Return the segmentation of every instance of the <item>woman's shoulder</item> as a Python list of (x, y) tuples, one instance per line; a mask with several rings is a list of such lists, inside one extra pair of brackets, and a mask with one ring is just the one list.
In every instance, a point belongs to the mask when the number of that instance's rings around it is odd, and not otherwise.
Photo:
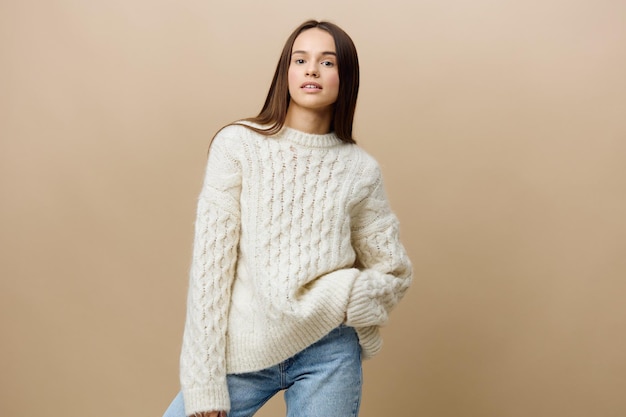
[(358, 167), (360, 174), (369, 177), (377, 177), (381, 175), (380, 165), (377, 159), (371, 154), (367, 150), (360, 146), (355, 144), (350, 144), (346, 146), (348, 146), (352, 155), (353, 155), (355, 160), (354, 162)]
[(248, 127), (253, 125), (246, 121), (236, 121), (219, 129), (214, 136), (211, 142), (211, 149), (220, 148), (224, 148), (229, 149), (233, 152), (237, 152), (238, 148), (240, 150), (244, 142), (250, 139), (250, 137), (255, 133)]
[(249, 126), (249, 124), (245, 122), (239, 121), (234, 122), (224, 126), (217, 131), (214, 138), (214, 141), (218, 140), (222, 141), (227, 140), (240, 139), (247, 135), (250, 130), (247, 126)]

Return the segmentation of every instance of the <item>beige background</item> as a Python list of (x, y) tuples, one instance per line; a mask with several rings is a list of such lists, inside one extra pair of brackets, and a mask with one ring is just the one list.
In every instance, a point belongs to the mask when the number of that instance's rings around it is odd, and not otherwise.
[[(381, 162), (391, 202), (402, 222), (402, 235), (416, 268), (416, 282), (385, 330), (385, 347), (379, 357), (365, 364), (366, 386), (361, 416), (497, 417), (626, 416), (626, 115), (626, 3), (620, 0), (494, 0), (258, 2), (135, 0), (1, 0), (0, 5), (0, 215), (0, 334), (0, 416), (160, 416), (178, 388), (177, 371), (195, 208), (209, 139), (218, 127), (234, 119), (255, 114), (263, 103), (283, 41), (306, 18), (330, 19), (345, 28), (358, 46), (362, 68), (362, 86), (356, 121), (357, 140)], [(279, 415), (283, 401), (276, 399), (259, 416)]]

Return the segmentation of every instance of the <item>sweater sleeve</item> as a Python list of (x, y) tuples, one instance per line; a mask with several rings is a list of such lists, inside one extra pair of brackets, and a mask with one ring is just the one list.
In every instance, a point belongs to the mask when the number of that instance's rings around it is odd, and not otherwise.
[(359, 328), (384, 325), (387, 321), (389, 313), (405, 294), (412, 280), (412, 266), (404, 248), (399, 239), (399, 223), (396, 216), (392, 212), (384, 191), (380, 170), (377, 165), (371, 183), (363, 188), (367, 194), (354, 208), (352, 218), (352, 242), (357, 258), (357, 267), (360, 272), (355, 281), (347, 307), (347, 324)]
[(226, 380), (226, 367), (225, 358), (227, 322), (232, 282), (234, 278), (240, 229), (240, 218), (239, 199), (241, 188), (241, 170), (237, 160), (229, 154), (228, 139), (221, 134), (214, 139), (209, 154), (204, 182), (198, 202), (192, 262), (190, 272), (186, 318), (180, 362), (180, 378), (187, 416), (202, 411), (229, 410), (230, 404)]

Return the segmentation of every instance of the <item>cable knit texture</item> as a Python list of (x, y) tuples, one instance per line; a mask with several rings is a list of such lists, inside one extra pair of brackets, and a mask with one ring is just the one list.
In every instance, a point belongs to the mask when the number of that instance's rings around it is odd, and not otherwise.
[(220, 131), (211, 145), (204, 182), (198, 204), (185, 329), (181, 357), (181, 381), (187, 415), (202, 411), (231, 409), (225, 374), (256, 371), (280, 363), (318, 340), (344, 321), (356, 329), (364, 358), (370, 358), (381, 349), (380, 326), (386, 323), (389, 312), (403, 296), (412, 280), (411, 264), (398, 237), (398, 222), (391, 210), (384, 192), (380, 169), (376, 161), (358, 146), (344, 143), (333, 134), (311, 135), (285, 127), (277, 136), (265, 137), (241, 125), (231, 125)]

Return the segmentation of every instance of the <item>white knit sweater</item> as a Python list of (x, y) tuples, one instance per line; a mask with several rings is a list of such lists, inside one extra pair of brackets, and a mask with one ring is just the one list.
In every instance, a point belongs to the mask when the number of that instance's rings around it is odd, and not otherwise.
[(204, 182), (198, 204), (186, 321), (181, 357), (181, 381), (187, 415), (200, 411), (231, 409), (225, 374), (249, 372), (270, 367), (292, 356), (318, 340), (344, 321), (356, 329), (365, 359), (379, 352), (382, 342), (377, 328), (385, 323), (389, 312), (405, 293), (411, 281), (411, 264), (398, 238), (398, 222), (390, 208), (384, 192), (380, 170), (376, 161), (358, 146), (342, 142), (335, 134), (315, 135), (285, 128), (275, 137), (265, 137), (239, 125), (231, 125), (219, 132), (211, 145)]

